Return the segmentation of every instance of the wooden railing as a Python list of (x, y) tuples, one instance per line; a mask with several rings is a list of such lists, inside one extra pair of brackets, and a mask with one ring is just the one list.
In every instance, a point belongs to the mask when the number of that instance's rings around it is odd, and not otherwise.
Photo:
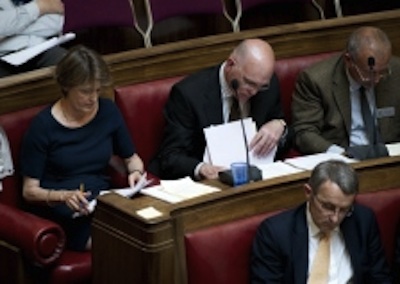
[[(302, 55), (341, 50), (344, 48), (348, 35), (357, 27), (365, 25), (373, 25), (381, 28), (388, 34), (392, 41), (394, 55), (400, 55), (400, 10), (383, 12), (293, 24), (284, 25), (206, 37), (160, 45), (150, 48), (142, 48), (105, 56), (105, 59), (109, 64), (114, 80), (114, 85), (122, 85), (153, 80), (155, 79), (191, 73), (207, 66), (216, 64), (224, 60), (236, 44), (243, 39), (257, 37), (267, 40), (273, 47), (278, 59)], [(15, 76), (0, 79), (0, 114), (14, 111), (32, 106), (48, 103), (56, 100), (60, 93), (52, 77), (53, 68), (49, 67)], [(112, 96), (111, 88), (107, 95)]]

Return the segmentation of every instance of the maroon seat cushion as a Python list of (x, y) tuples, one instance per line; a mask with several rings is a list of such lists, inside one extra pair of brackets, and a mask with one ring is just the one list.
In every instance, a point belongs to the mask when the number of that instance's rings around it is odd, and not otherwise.
[(259, 224), (267, 217), (277, 214), (279, 211), (262, 214), (201, 230), (186, 234), (185, 239), (186, 256), (188, 276), (188, 283), (193, 284), (202, 284), (206, 283), (221, 284), (239, 284), (248, 283), (249, 279), (250, 254), (252, 242)]
[(7, 136), (9, 143), (15, 171), (14, 175), (7, 177), (3, 180), (3, 189), (0, 193), (0, 202), (6, 204), (14, 206), (19, 206), (21, 203), (21, 196), (22, 180), (19, 174), (19, 164), (21, 143), (25, 132), (29, 126), (32, 119), (44, 106), (40, 106), (0, 115), (0, 125), (4, 130)]
[(115, 102), (121, 111), (138, 153), (142, 159), (146, 167), (155, 154), (159, 147), (162, 139), (165, 122), (163, 114), (163, 110), (169, 95), (170, 90), (174, 84), (184, 77), (180, 76), (143, 83), (119, 87), (115, 88)]
[(57, 266), (52, 270), (50, 277), (50, 283), (64, 284), (68, 284), (72, 283), (77, 284), (87, 284), (91, 283), (92, 267), (92, 261), (90, 252), (83, 252), (65, 251), (57, 262)]
[(361, 194), (357, 196), (357, 202), (358, 202), (372, 208), (376, 215), (380, 231), (382, 241), (385, 251), (388, 262), (391, 264), (393, 260), (394, 254), (395, 237), (397, 228), (399, 224), (400, 218), (400, 189), (392, 189), (394, 190), (381, 191), (377, 193), (369, 193)]

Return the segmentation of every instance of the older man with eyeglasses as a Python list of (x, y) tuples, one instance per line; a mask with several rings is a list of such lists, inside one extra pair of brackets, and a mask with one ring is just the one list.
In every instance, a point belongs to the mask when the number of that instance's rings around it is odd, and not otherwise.
[(259, 227), (253, 242), (251, 261), (251, 283), (310, 284), (337, 284), (393, 283), (385, 257), (375, 216), (372, 210), (355, 202), (355, 198), (358, 192), (358, 178), (351, 166), (341, 161), (331, 160), (320, 164), (314, 169), (308, 182), (304, 186), (307, 202), (294, 209), (286, 211), (264, 220)]
[(391, 42), (383, 31), (377, 28), (368, 26), (356, 29), (349, 37), (345, 51), (340, 54), (312, 66), (301, 73), (297, 81), (293, 99), (292, 111), (293, 115), (293, 126), (295, 134), (295, 144), (300, 152), (307, 154), (330, 152), (344, 154), (361, 160), (379, 157), (388, 155), (385, 144), (393, 142), (400, 142), (400, 85), (398, 81), (400, 74), (400, 59), (392, 55), (392, 49)]

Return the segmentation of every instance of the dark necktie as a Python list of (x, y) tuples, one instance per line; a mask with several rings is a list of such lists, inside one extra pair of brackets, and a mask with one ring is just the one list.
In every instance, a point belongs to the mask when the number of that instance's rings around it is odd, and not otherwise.
[(371, 145), (372, 144), (376, 144), (376, 139), (377, 137), (375, 123), (374, 118), (370, 110), (368, 99), (365, 92), (365, 88), (364, 87), (360, 87), (360, 96), (361, 108), (362, 116), (364, 121), (365, 131)]
[(241, 115), (239, 103), (237, 99), (233, 96), (231, 98), (231, 106), (229, 118), (229, 121), (233, 121), (237, 120), (241, 118)]

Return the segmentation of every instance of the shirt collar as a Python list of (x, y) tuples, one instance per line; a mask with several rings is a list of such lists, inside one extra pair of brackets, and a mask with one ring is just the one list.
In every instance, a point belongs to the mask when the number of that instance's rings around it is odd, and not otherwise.
[(359, 88), (360, 90), (361, 85), (362, 84), (360, 84), (354, 80), (352, 76), (350, 74), (348, 68), (346, 68), (346, 73), (347, 79), (348, 77), (350, 91), (351, 93), (358, 92)]
[(310, 212), (310, 206), (309, 202), (307, 202), (306, 215), (308, 227), (309, 235), (311, 237), (317, 237), (320, 231), (316, 224), (314, 222)]
[(226, 61), (222, 63), (219, 70), (219, 78), (221, 89), (222, 98), (229, 98), (233, 96), (233, 94), (231, 89), (226, 81), (224, 70), (226, 65)]

